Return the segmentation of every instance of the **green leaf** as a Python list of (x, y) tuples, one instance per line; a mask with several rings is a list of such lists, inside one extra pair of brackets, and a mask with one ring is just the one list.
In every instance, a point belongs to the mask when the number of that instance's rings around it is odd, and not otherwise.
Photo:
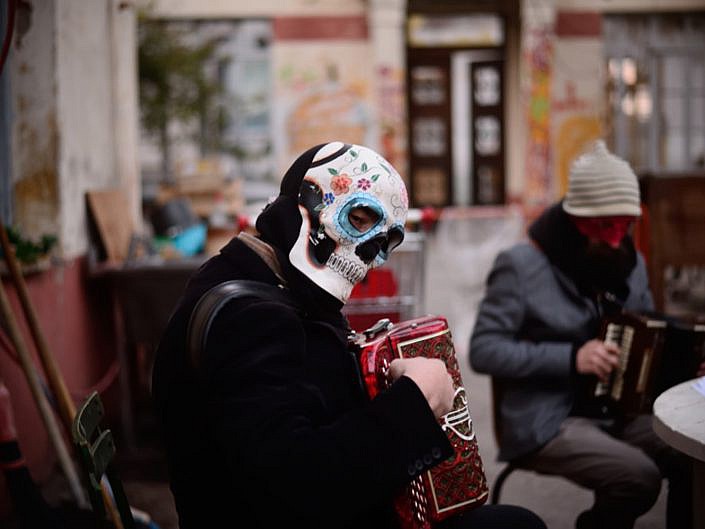
[(362, 171), (365, 172), (368, 170), (368, 167), (366, 163), (364, 161), (361, 167)]
[(380, 175), (378, 174), (376, 174), (371, 177), (371, 179), (374, 183), (375, 182), (377, 181)]
[(338, 171), (336, 169), (332, 168), (328, 168), (329, 173), (333, 175), (338, 175)]
[(389, 174), (391, 175), (391, 172), (389, 168), (384, 164), (380, 164), (383, 169)]
[(355, 151), (351, 149), (350, 151), (349, 151), (352, 157), (355, 158), (358, 156), (358, 153)]
[(314, 208), (314, 211), (318, 212), (324, 209), (327, 206), (323, 203), (319, 204)]

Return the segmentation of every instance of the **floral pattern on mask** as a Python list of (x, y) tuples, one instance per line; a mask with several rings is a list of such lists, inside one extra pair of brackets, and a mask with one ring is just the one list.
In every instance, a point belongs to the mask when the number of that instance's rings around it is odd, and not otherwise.
[(350, 189), (349, 188), (352, 183), (352, 180), (347, 174), (343, 173), (344, 174), (336, 175), (331, 181), (331, 188), (336, 196), (337, 195), (348, 193)]
[[(289, 255), (292, 264), (322, 288), (341, 300), (346, 301), (352, 288), (365, 274), (367, 270), (384, 262), (386, 255), (363, 262), (355, 251), (363, 243), (380, 234), (384, 235), (394, 226), (403, 228), (408, 207), (408, 197), (403, 181), (397, 172), (377, 152), (365, 147), (334, 142), (321, 147), (306, 173), (305, 181), (319, 189), (318, 198), (311, 201), (312, 196), (307, 190), (304, 208), (304, 195), (300, 195), (299, 202), (303, 221), (298, 239)], [(349, 213), (356, 207), (370, 208), (379, 218), (372, 227), (361, 233), (350, 223)]]
[(360, 178), (357, 182), (357, 186), (359, 190), (365, 191), (369, 190), (372, 184), (372, 183), (369, 179), (362, 177), (364, 178)]

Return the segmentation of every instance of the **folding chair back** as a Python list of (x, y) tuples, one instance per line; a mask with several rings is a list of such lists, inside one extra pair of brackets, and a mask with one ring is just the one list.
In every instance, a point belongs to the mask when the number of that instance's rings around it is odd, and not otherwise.
[(72, 436), (85, 476), (85, 480), (92, 507), (97, 518), (99, 527), (111, 527), (106, 514), (105, 501), (101, 484), (102, 477), (106, 476), (112, 492), (119, 517), (124, 529), (134, 529), (135, 523), (122, 484), (112, 462), (116, 449), (112, 434), (109, 429), (101, 430), (100, 424), (104, 416), (104, 408), (97, 392), (93, 392), (84, 402), (76, 414), (72, 426)]

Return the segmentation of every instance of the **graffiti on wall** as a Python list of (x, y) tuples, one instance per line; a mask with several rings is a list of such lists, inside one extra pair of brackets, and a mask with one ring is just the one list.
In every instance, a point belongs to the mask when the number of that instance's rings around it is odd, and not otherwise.
[(311, 146), (334, 139), (359, 144), (367, 143), (370, 128), (369, 75), (364, 75), (366, 69), (360, 68), (365, 47), (352, 45), (343, 53), (342, 49), (329, 55), (316, 46), (300, 44), (295, 52), (292, 48), (275, 53), (278, 66), (277, 81), (277, 104), (281, 122), (275, 133), (280, 134), (279, 143), (284, 160), (290, 160)]
[(529, 70), (529, 96), (527, 112), (528, 130), (528, 140), (526, 158), (526, 173), (525, 204), (530, 207), (535, 207), (547, 204), (550, 200), (551, 191), (550, 160), (550, 102), (551, 92), (552, 58), (553, 48), (550, 33), (544, 29), (537, 29), (532, 32), (531, 43), (526, 53), (526, 57)]
[(570, 167), (575, 158), (581, 154), (597, 139), (602, 136), (602, 112), (604, 95), (602, 77), (602, 45), (599, 37), (590, 37), (582, 36), (578, 38), (571, 37), (557, 38), (554, 42), (554, 51), (551, 110), (551, 131), (553, 151), (552, 160), (553, 164), (554, 186), (557, 196), (563, 196), (567, 189)]
[(340, 16), (336, 17), (285, 17), (274, 19), (275, 45), (273, 55), (275, 78), (275, 142), (280, 169), (287, 167), (293, 158), (311, 146), (335, 139), (351, 143), (369, 144), (371, 137), (371, 92), (370, 81), (372, 77), (366, 18), (361, 16)]
[(568, 117), (562, 120), (558, 128), (555, 144), (556, 148), (555, 157), (556, 173), (559, 196), (563, 196), (567, 190), (570, 167), (573, 161), (589, 147), (592, 142), (600, 137), (602, 128), (601, 121), (597, 116), (581, 114)]
[(404, 71), (400, 68), (383, 65), (378, 68), (376, 78), (377, 84), (378, 110), (380, 131), (381, 153), (400, 173), (406, 179), (406, 165), (407, 161), (405, 107), (405, 98)]

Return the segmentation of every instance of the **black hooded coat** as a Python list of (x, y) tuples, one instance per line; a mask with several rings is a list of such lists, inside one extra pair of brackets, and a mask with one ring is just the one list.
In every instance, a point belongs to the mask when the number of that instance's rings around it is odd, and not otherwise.
[(185, 348), (188, 320), (198, 299), (212, 286), (234, 279), (248, 279), (275, 285), (280, 281), (256, 252), (236, 237), (198, 270), (189, 282), (158, 347), (153, 375), (153, 394), (163, 429), (172, 489), (182, 529), (214, 527), (242, 527), (248, 529), (298, 527), (357, 527), (369, 529), (395, 527), (391, 499), (410, 479), (453, 453), (417, 384), (404, 376), (371, 402), (363, 391), (356, 360), (346, 346), (347, 327), (339, 301), (326, 293), (288, 263), (287, 254), (297, 236), (301, 220), (296, 201), (297, 189), (315, 153), (316, 147), (299, 158), (285, 176), (280, 197), (266, 208), (256, 223), (262, 239), (274, 247), (293, 297), (304, 310), (305, 315), (282, 303), (254, 298), (239, 298), (229, 302), (215, 317), (198, 369), (193, 366)]

